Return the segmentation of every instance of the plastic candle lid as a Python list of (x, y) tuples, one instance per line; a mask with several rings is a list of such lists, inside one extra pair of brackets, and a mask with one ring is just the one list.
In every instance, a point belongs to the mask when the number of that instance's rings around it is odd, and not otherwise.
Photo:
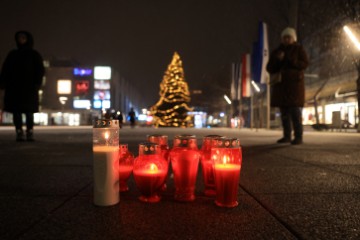
[(119, 125), (119, 121), (117, 120), (104, 119), (101, 119), (94, 121), (94, 123), (93, 127), (96, 128), (112, 128), (117, 127), (118, 129)]
[(147, 138), (149, 142), (158, 143), (156, 144), (163, 145), (168, 145), (168, 137), (167, 135), (155, 134), (151, 134), (153, 135), (148, 135)]
[(139, 144), (139, 154), (148, 155), (155, 154), (159, 154), (160, 150), (160, 145), (156, 144), (157, 143), (148, 142), (144, 142)]
[(214, 141), (216, 141), (215, 147), (222, 148), (239, 148), (240, 146), (240, 140), (236, 138), (218, 138)]

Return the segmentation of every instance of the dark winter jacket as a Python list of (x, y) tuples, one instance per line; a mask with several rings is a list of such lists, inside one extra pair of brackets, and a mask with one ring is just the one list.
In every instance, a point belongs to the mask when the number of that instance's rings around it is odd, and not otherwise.
[[(5, 89), (4, 104), (4, 110), (10, 112), (16, 112), (29, 113), (38, 112), (39, 104), (39, 97), (38, 92), (42, 84), (42, 79), (44, 75), (44, 69), (42, 57), (38, 52), (33, 49), (33, 38), (31, 34), (24, 31), (20, 31), (15, 34), (15, 38), (18, 48), (10, 52), (4, 62), (1, 70), (0, 79), (0, 87)], [(17, 41), (19, 34), (25, 34), (27, 37), (27, 42), (22, 45)]]
[[(276, 84), (271, 87), (271, 107), (303, 107), (305, 100), (304, 72), (308, 65), (308, 58), (305, 51), (301, 45), (296, 43), (289, 46), (281, 45), (271, 53), (269, 61), (267, 65), (267, 71), (271, 74), (281, 72), (281, 82)], [(282, 51), (285, 55), (282, 61), (279, 60), (277, 56)]]

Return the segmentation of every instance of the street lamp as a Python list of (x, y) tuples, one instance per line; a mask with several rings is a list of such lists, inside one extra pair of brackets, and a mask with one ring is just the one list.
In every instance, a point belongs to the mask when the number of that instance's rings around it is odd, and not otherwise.
[(224, 98), (229, 105), (231, 105), (232, 102), (229, 97), (228, 97), (225, 93)]
[(256, 92), (260, 92), (260, 88), (259, 87), (255, 82), (256, 81), (252, 80), (251, 83), (254, 88)]
[[(357, 84), (357, 91), (358, 109), (358, 127), (357, 131), (360, 132), (360, 58), (356, 59), (354, 59), (355, 65), (357, 69), (358, 73)], [(359, 39), (358, 39), (350, 28), (351, 27), (349, 27), (345, 25), (343, 28), (343, 29), (349, 38), (353, 43), (359, 52), (360, 50), (360, 44)]]
[(347, 35), (354, 44), (356, 48), (360, 51), (360, 43), (356, 36), (354, 35), (352, 31), (349, 27), (345, 25), (343, 28), (343, 29)]

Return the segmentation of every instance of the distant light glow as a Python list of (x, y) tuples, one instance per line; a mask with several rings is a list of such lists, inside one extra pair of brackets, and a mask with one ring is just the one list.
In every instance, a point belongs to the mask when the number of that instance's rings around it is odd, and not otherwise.
[(224, 98), (228, 104), (231, 104), (232, 103), (228, 96), (227, 96), (225, 93)]
[(71, 80), (64, 79), (66, 80), (58, 80), (57, 83), (57, 93), (60, 94), (71, 94), (72, 86), (71, 87), (72, 83)]
[(224, 111), (223, 113), (222, 111), (220, 114), (220, 117), (224, 117), (225, 115)]
[(353, 33), (349, 27), (345, 25), (343, 28), (343, 29), (346, 33), (350, 39), (354, 44), (357, 49), (360, 50), (360, 43), (356, 36)]
[(260, 92), (260, 89), (258, 85), (252, 80), (251, 83), (256, 91), (256, 92)]
[(73, 71), (73, 75), (78, 76), (91, 76), (93, 71), (91, 70), (93, 69), (81, 68), (74, 68)]
[(99, 80), (110, 80), (111, 78), (111, 67), (107, 66), (98, 66), (94, 67), (94, 79)]
[(141, 121), (146, 121), (147, 119), (147, 115), (143, 114), (139, 114), (138, 116), (138, 120)]

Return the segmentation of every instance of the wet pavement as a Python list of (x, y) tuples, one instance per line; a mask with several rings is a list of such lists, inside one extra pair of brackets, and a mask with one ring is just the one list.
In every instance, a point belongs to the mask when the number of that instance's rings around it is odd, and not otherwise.
[(225, 135), (240, 138), (243, 148), (243, 163), (241, 174), (239, 193), (239, 206), (232, 209), (219, 208), (213, 203), (213, 199), (203, 195), (202, 175), (198, 173), (196, 199), (193, 203), (176, 203), (173, 198), (174, 189), (173, 179), (167, 178), (168, 189), (163, 193), (161, 202), (154, 204), (143, 203), (138, 200), (139, 194), (132, 177), (129, 182), (130, 191), (121, 195), (120, 203), (111, 207), (97, 207), (93, 205), (92, 190), (92, 127), (39, 127), (35, 129), (36, 142), (27, 142), (19, 143), (14, 141), (14, 129), (7, 127), (0, 127), (0, 233), (0, 239), (360, 239), (360, 134), (355, 133), (317, 132), (305, 132), (304, 138), (305, 144), (297, 146), (274, 144), (281, 135), (281, 131), (214, 129), (181, 129), (125, 128), (121, 130), (121, 143), (128, 143), (130, 151), (137, 154), (137, 144), (145, 140), (147, 134), (161, 133), (169, 135), (170, 140), (177, 134), (191, 133), (197, 135), (199, 146), (203, 136), (211, 134)]

